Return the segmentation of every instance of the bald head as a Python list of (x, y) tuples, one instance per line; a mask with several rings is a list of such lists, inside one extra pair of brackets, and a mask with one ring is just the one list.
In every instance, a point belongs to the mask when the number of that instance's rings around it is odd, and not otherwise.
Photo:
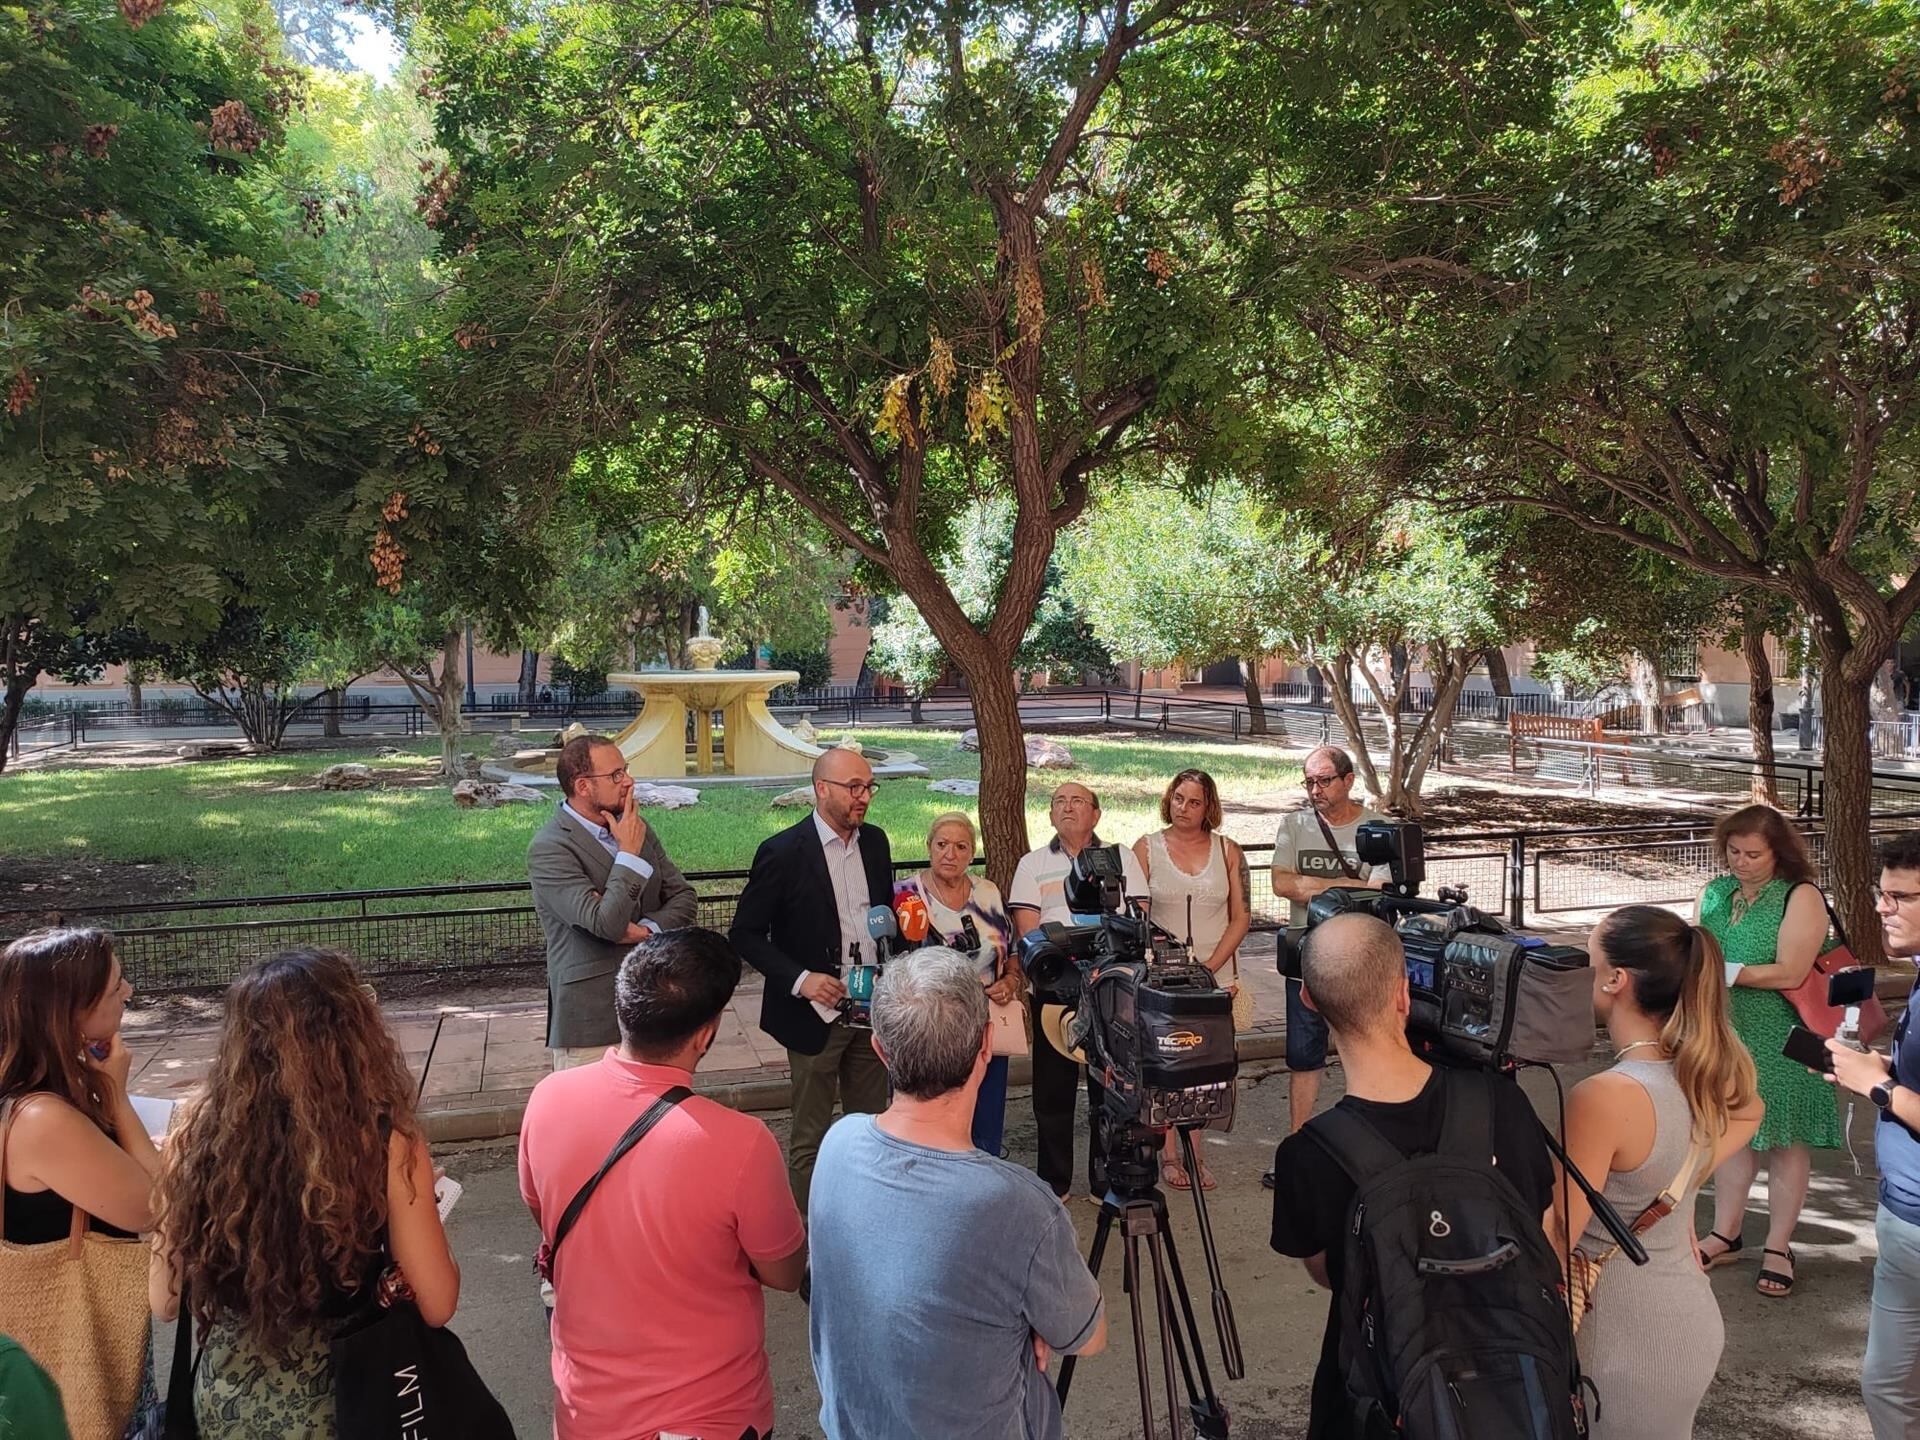
[(1389, 925), (1374, 916), (1351, 913), (1332, 917), (1310, 930), (1303, 947), (1301, 976), (1314, 1007), (1337, 1033), (1361, 1034), (1403, 1026), (1404, 1020), (1396, 1002), (1405, 981), (1405, 957), (1400, 939)]
[(825, 750), (814, 760), (811, 770), (811, 780), (817, 784), (822, 780), (850, 781), (871, 778), (871, 764), (858, 752), (836, 746)]
[(857, 830), (863, 821), (873, 794), (872, 766), (859, 752), (835, 747), (825, 751), (815, 759), (811, 772), (817, 812), (831, 828), (844, 837)]

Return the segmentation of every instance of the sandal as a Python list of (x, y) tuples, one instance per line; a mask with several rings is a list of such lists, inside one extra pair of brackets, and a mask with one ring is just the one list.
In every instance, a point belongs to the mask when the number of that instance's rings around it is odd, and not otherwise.
[(1186, 1191), (1191, 1189), (1191, 1180), (1182, 1164), (1174, 1160), (1163, 1160), (1161, 1167), (1162, 1181), (1175, 1190)]
[(1702, 1257), (1703, 1270), (1710, 1271), (1723, 1265), (1735, 1263), (1744, 1247), (1744, 1238), (1730, 1238), (1715, 1230), (1710, 1230), (1706, 1239), (1719, 1241), (1725, 1248), (1711, 1257)]
[(1208, 1192), (1213, 1191), (1217, 1188), (1217, 1182), (1210, 1170), (1202, 1160), (1199, 1170), (1201, 1189)]
[[(1791, 1272), (1767, 1268), (1764, 1261), (1756, 1280), (1756, 1289), (1766, 1298), (1783, 1298), (1791, 1294), (1795, 1284), (1796, 1275)], [(1783, 1251), (1768, 1247), (1763, 1250), (1764, 1255), (1780, 1256), (1791, 1266), (1797, 1264), (1793, 1250), (1791, 1246)]]

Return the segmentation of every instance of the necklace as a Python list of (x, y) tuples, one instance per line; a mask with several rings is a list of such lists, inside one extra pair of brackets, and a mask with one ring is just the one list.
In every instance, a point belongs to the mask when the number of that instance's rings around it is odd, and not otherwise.
[[(947, 883), (929, 871), (927, 875), (929, 886), (935, 897), (948, 908), (957, 912), (964, 910), (971, 899), (972, 891), (972, 882), (970, 878), (962, 876), (954, 891), (949, 891)], [(948, 894), (957, 892), (959, 897), (957, 901), (949, 899)]]
[(1657, 1039), (1644, 1039), (1629, 1044), (1619, 1049), (1616, 1053), (1616, 1060), (1623, 1058), (1631, 1051), (1640, 1048), (1650, 1046), (1658, 1047), (1662, 1042)]
[(1738, 924), (1746, 913), (1765, 891), (1767, 885), (1762, 885), (1759, 891), (1750, 896), (1743, 885), (1737, 885), (1729, 901), (1729, 917), (1730, 923)]

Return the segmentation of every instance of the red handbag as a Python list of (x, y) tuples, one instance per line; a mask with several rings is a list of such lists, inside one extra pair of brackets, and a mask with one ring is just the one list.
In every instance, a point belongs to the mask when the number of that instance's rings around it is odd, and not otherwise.
[[(1844, 1009), (1827, 1003), (1828, 979), (1834, 973), (1857, 965), (1842, 925), (1823, 893), (1816, 888), (1828, 915), (1832, 932), (1838, 942), (1836, 946), (1817, 956), (1805, 979), (1793, 988), (1781, 992), (1799, 1015), (1804, 1026), (1824, 1038), (1834, 1038), (1844, 1017)], [(1859, 1041), (1870, 1046), (1890, 1029), (1890, 1021), (1879, 999), (1874, 996), (1859, 1007)]]

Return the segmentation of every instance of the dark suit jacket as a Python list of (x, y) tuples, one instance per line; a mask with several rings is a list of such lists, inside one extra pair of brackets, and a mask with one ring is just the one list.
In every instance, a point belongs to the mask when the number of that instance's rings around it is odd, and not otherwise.
[(528, 862), (534, 906), (546, 940), (549, 1007), (547, 1043), (552, 1049), (617, 1043), (619, 1036), (613, 1005), (614, 978), (630, 946), (620, 940), (628, 924), (648, 919), (663, 930), (688, 927), (695, 921), (698, 897), (669, 858), (650, 823), (639, 855), (654, 871), (644, 879), (632, 867), (616, 864), (605, 846), (561, 805), (530, 842)]
[[(807, 1055), (819, 1054), (826, 1046), (830, 1030), (807, 1001), (791, 993), (802, 971), (840, 976), (846, 953), (823, 848), (812, 812), (801, 822), (766, 839), (757, 850), (746, 886), (737, 903), (729, 940), (743, 959), (765, 977), (760, 1027), (790, 1050)], [(888, 836), (876, 825), (862, 824), (858, 843), (868, 886), (868, 905), (892, 905), (892, 865)]]

